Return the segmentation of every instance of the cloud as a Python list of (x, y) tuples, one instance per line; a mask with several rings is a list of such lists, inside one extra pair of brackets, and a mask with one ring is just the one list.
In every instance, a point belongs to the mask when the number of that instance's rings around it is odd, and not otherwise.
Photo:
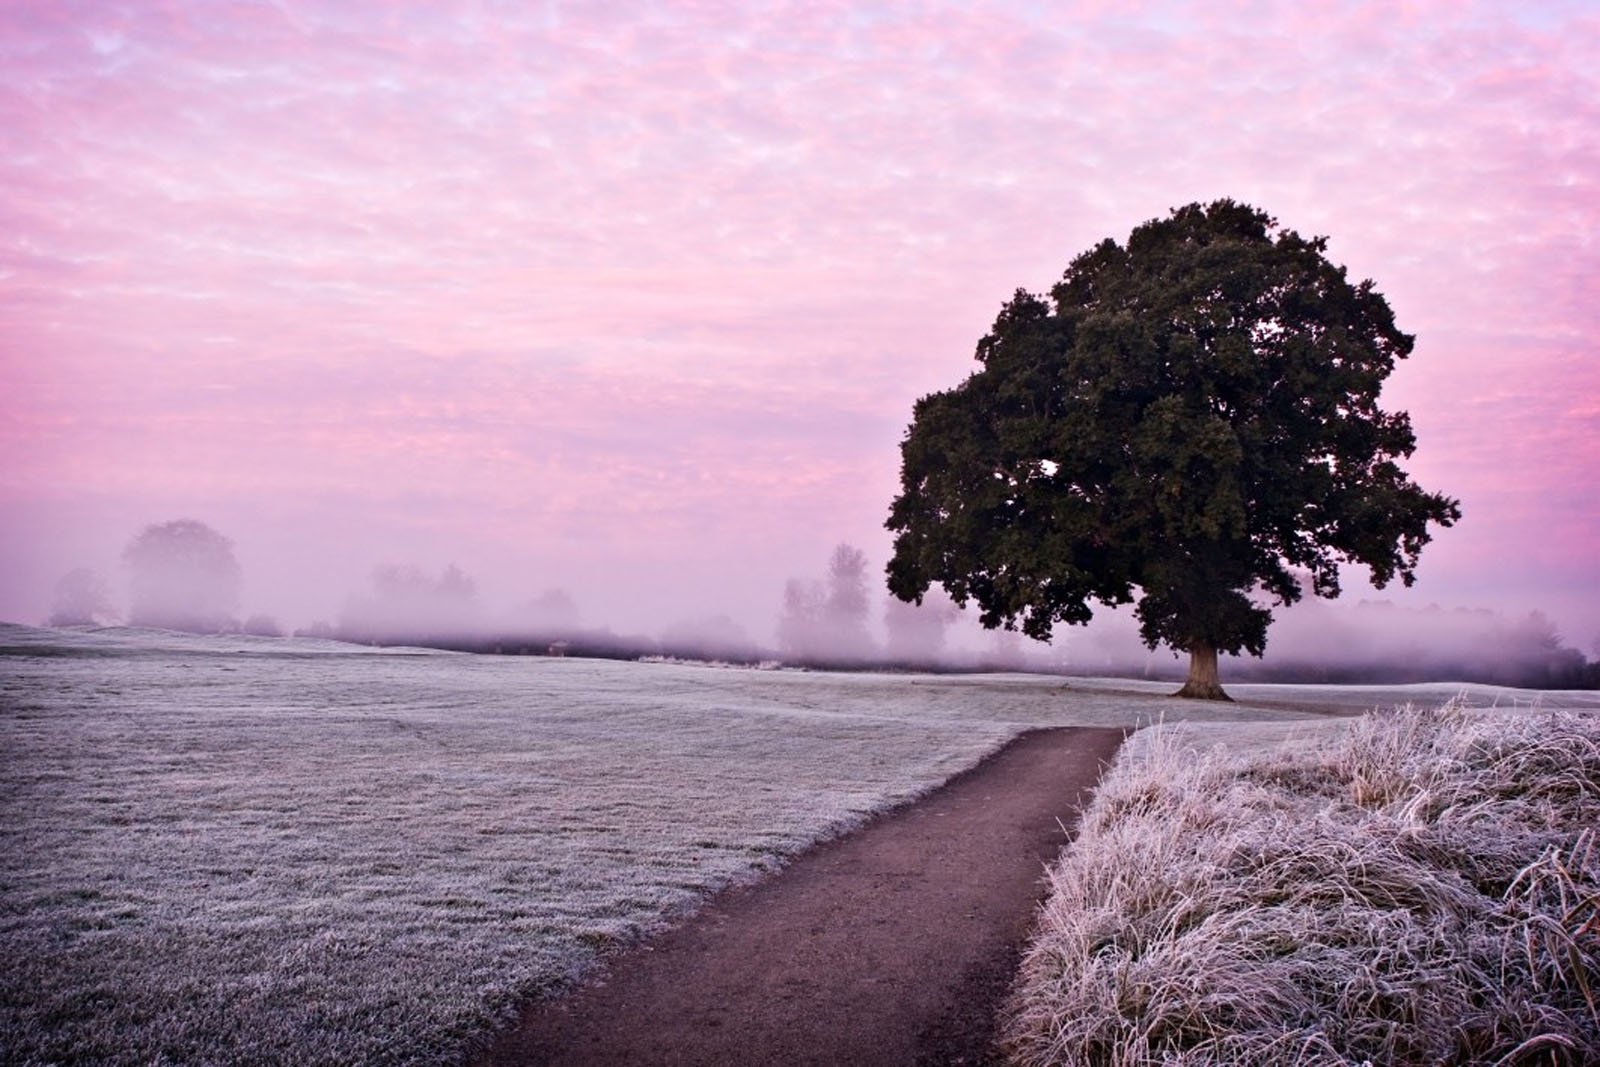
[(381, 3), (236, 2), (201, 5), (13, 3), (0, 12), (0, 372), (1, 490), (20, 505), (47, 491), (272, 498), (298, 494), (450, 493), (506, 518), (485, 536), (534, 543), (563, 528), (624, 548), (646, 515), (686, 553), (721, 529), (726, 543), (805, 522), (820, 547), (878, 526), (893, 487), (896, 441), (916, 396), (960, 381), (976, 341), (1014, 287), (1046, 288), (1075, 253), (1184, 201), (1228, 195), (1259, 204), (1299, 231), (1330, 234), (1333, 257), (1378, 284), (1420, 345), (1389, 391), (1416, 419), (1424, 484), (1464, 497), (1468, 520), (1438, 542), (1480, 560), (1553, 528), (1549, 563), (1528, 581), (1554, 587), (1594, 552), (1600, 505), (1571, 490), (1600, 457), (1592, 396), (1600, 392), (1597, 322), (1600, 22), (1580, 4), (1255, 7), (982, 4), (612, 4), (531, 10), (451, 2), (411, 12)]

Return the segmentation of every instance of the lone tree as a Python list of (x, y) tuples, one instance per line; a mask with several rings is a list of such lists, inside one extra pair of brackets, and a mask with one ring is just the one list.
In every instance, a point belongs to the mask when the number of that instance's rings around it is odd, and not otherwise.
[(869, 608), (867, 556), (859, 549), (846, 543), (839, 543), (830, 554), (827, 579), (827, 597), (823, 607), (824, 620), (830, 631), (832, 642), (848, 655), (865, 656), (870, 652), (871, 639), (867, 631)]
[(187, 518), (148, 526), (127, 545), (122, 555), (132, 574), (130, 624), (201, 633), (225, 632), (236, 627), (232, 614), (237, 606), (241, 572), (232, 552), (232, 542), (206, 524)]
[(1144, 642), (1190, 653), (1189, 676), (1179, 696), (1228, 700), (1217, 679), (1218, 652), (1263, 654), (1273, 604), (1291, 604), (1308, 588), (1319, 597), (1338, 596), (1341, 563), (1364, 564), (1380, 589), (1397, 576), (1409, 586), (1431, 522), (1448, 527), (1460, 517), (1458, 501), (1420, 489), (1396, 463), (1416, 447), (1408, 416), (1377, 407), (1382, 382), (1414, 346), (1370, 281), (1354, 285), (1325, 256), (1326, 238), (1304, 239), (1254, 207), (1225, 200), (1185, 206), (1135, 228), (1124, 248), (1109, 238), (1076, 259), (1046, 297), (1018, 291), (976, 347), (981, 368), (956, 388), (919, 399), (902, 448), (902, 487), (885, 525), (897, 535), (887, 579), (892, 594), (913, 602), (939, 582), (959, 605), (976, 600), (982, 623), (1048, 639), (1056, 622), (1086, 623), (1093, 603), (1134, 603)]

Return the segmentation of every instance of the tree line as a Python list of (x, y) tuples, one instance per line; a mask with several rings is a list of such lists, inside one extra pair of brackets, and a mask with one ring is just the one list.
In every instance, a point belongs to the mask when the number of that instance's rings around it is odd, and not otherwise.
[[(656, 635), (617, 633), (602, 625), (586, 625), (574, 597), (554, 587), (496, 617), (483, 608), (476, 580), (453, 563), (436, 573), (408, 564), (375, 567), (365, 588), (348, 596), (336, 618), (293, 631), (294, 635), (381, 645), (407, 644), (483, 652), (580, 655), (619, 659), (660, 657), (848, 669), (1011, 670), (1160, 677), (1180, 677), (1175, 663), (1098, 648), (1096, 639), (1049, 646), (1026, 640), (1020, 631), (996, 628), (986, 649), (952, 649), (948, 636), (963, 612), (948, 595), (931, 588), (918, 604), (880, 595), (874, 564), (860, 548), (841, 542), (829, 553), (820, 576), (789, 578), (781, 588), (775, 647), (765, 646), (724, 614), (678, 621)], [(1551, 620), (1538, 611), (1514, 621), (1490, 612), (1405, 612), (1392, 606), (1364, 603), (1343, 618), (1315, 617), (1310, 624), (1318, 639), (1310, 649), (1291, 627), (1284, 654), (1260, 661), (1238, 660), (1229, 669), (1240, 680), (1325, 683), (1478, 682), (1535, 688), (1600, 688), (1600, 664), (1566, 643)], [(242, 572), (229, 539), (198, 520), (180, 519), (146, 526), (121, 553), (129, 575), (129, 625), (201, 633), (241, 633), (273, 637), (290, 633), (268, 614), (238, 615)], [(106, 579), (90, 569), (78, 567), (59, 579), (50, 626), (96, 626), (120, 620)], [(1336, 637), (1349, 648), (1342, 655), (1332, 652)]]

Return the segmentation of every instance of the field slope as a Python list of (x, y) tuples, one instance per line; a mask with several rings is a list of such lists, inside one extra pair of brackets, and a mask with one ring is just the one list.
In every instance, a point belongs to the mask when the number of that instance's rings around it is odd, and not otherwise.
[(1246, 704), (1223, 707), (1167, 700), (1164, 686), (1007, 676), (840, 675), (360, 649), (326, 642), (190, 636), (125, 630), (59, 632), (0, 625), (0, 980), (0, 1058), (9, 1063), (292, 1062), (449, 1063), (483, 1041), (523, 997), (561, 988), (619, 944), (686, 913), (717, 888), (773, 869), (803, 847), (928, 790), (1033, 725), (1141, 726), (1158, 718), (1320, 724), (1329, 705), (1368, 708), (1394, 694), (1240, 686)]

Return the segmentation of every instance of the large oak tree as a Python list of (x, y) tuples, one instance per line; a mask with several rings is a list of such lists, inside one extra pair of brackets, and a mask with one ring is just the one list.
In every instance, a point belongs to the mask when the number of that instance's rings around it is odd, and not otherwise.
[(1326, 238), (1304, 239), (1256, 208), (1226, 200), (1180, 208), (1135, 229), (1124, 247), (1109, 238), (1076, 259), (1046, 297), (1018, 290), (976, 349), (981, 368), (954, 389), (921, 398), (902, 446), (902, 486), (886, 524), (897, 536), (887, 575), (893, 595), (915, 601), (937, 582), (960, 604), (976, 601), (984, 626), (1015, 628), (1045, 640), (1056, 623), (1087, 623), (1093, 604), (1136, 603), (1143, 639), (1190, 655), (1190, 676), (1180, 695), (1225, 699), (1217, 674), (1218, 652), (1263, 654), (1272, 604), (1291, 604), (1304, 593), (1337, 597), (1342, 563), (1365, 565), (1379, 588), (1397, 577), (1409, 586), (1431, 523), (1447, 527), (1460, 517), (1458, 502), (1418, 487), (1398, 465), (1416, 446), (1408, 415), (1377, 407), (1382, 382), (1414, 346), (1370, 281), (1354, 284), (1325, 257)]

